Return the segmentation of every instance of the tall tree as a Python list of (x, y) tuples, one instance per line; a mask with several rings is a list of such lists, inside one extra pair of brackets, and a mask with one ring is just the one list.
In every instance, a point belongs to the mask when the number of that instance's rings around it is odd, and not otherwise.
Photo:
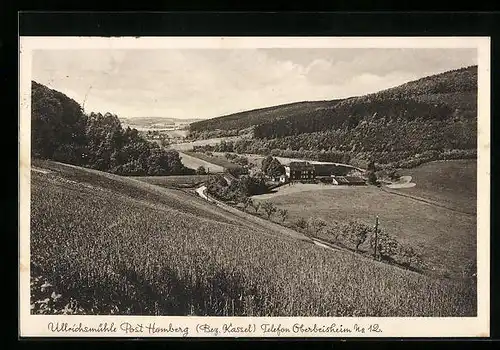
[(269, 166), (272, 162), (274, 158), (271, 156), (266, 156), (262, 161), (261, 168), (263, 173), (266, 174), (267, 174), (267, 170)]
[(272, 159), (268, 166), (267, 165), (266, 173), (268, 176), (275, 177), (279, 176), (285, 173), (285, 171), (284, 166), (280, 163), (278, 159), (274, 158), (272, 158)]
[(372, 160), (371, 159), (367, 166), (366, 174), (368, 183), (373, 185), (377, 184), (376, 168), (375, 164), (376, 163)]

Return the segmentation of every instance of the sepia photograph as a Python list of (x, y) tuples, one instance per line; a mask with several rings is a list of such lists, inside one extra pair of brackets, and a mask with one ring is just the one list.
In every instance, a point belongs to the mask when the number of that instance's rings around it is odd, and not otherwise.
[[(266, 336), (333, 336), (360, 333), (360, 323), (342, 323), (342, 318), (371, 320), (366, 326), (369, 337), (383, 331), (383, 319), (452, 318), (458, 320), (487, 319), (489, 307), (489, 186), (489, 168), (489, 115), (488, 85), (481, 87), (480, 78), (489, 83), (489, 57), (479, 54), (484, 38), (412, 39), (376, 40), (321, 38), (286, 39), (186, 38), (170, 41), (158, 37), (156, 46), (140, 39), (101, 38), (36, 38), (22, 51), (21, 114), (21, 171), (25, 214), (21, 228), (21, 303), (27, 319), (49, 316), (41, 331), (60, 336), (65, 332), (98, 332), (80, 321), (89, 316), (116, 316), (121, 322), (94, 323), (109, 332), (188, 335), (181, 321), (194, 318), (255, 320), (212, 327), (203, 321), (189, 331), (207, 335), (260, 334)], [(126, 321), (128, 316), (147, 316), (147, 322)], [(322, 319), (322, 323), (300, 323), (310, 318)], [(77, 321), (60, 322), (61, 318), (71, 316)]]

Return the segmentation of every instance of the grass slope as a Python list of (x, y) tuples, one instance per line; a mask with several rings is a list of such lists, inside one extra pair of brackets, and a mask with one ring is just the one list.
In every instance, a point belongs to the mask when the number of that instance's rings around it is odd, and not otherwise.
[[(363, 260), (342, 252), (332, 252), (307, 243), (268, 234), (244, 223), (240, 218), (233, 221), (230, 214), (179, 191), (164, 189), (127, 178), (49, 162), (33, 162), (40, 170), (31, 172), (31, 265), (33, 313), (62, 313), (167, 315), (322, 316), (473, 316), (476, 312), (476, 293), (474, 284), (463, 281), (458, 282), (434, 279), (379, 263)], [(36, 281), (47, 281), (53, 286), (41, 285)]]
[(456, 160), (454, 161), (439, 161), (427, 163), (412, 169), (406, 169), (401, 171), (401, 175), (411, 175), (413, 180), (417, 185), (412, 188), (398, 190), (397, 192), (418, 196), (442, 203), (457, 210), (472, 214), (476, 214), (477, 200), (477, 164), (476, 160)]
[(224, 167), (219, 164), (216, 164), (209, 160), (196, 156), (196, 154), (192, 153), (183, 152), (179, 152), (179, 155), (184, 166), (188, 168), (196, 170), (201, 166), (205, 168), (206, 171), (210, 171), (210, 173), (219, 173), (224, 171)]
[(188, 142), (177, 143), (168, 145), (168, 148), (174, 149), (178, 151), (191, 151), (195, 146), (214, 145), (219, 143), (222, 141), (232, 141), (234, 142), (245, 138), (242, 136), (231, 136), (229, 137), (217, 137), (203, 140), (199, 140)]
[(132, 178), (148, 183), (159, 186), (168, 188), (173, 187), (193, 187), (202, 183), (207, 180), (207, 175), (185, 175), (181, 176), (152, 176), (132, 177)]
[(241, 167), (236, 164), (230, 162), (222, 157), (214, 156), (210, 156), (206, 154), (198, 152), (190, 152), (186, 151), (182, 154), (186, 155), (199, 159), (208, 163), (211, 164), (215, 165), (224, 169), (235, 169)]

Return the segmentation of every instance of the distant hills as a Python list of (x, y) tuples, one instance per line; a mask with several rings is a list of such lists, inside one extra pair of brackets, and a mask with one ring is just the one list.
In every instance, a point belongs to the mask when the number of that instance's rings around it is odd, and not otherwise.
[(130, 125), (142, 126), (161, 125), (184, 125), (203, 120), (200, 118), (181, 119), (166, 117), (120, 117), (120, 120), (124, 123)]
[(439, 155), (454, 153), (467, 157), (474, 156), (476, 147), (477, 113), (477, 66), (471, 66), (426, 77), (372, 94), (330, 101), (301, 102), (238, 113), (193, 123), (190, 126), (191, 135), (195, 135), (225, 132), (231, 136), (244, 129), (251, 130), (254, 139), (253, 144), (240, 142), (237, 146), (239, 151), (261, 153), (266, 150), (282, 155), (285, 150), (292, 151), (331, 152), (342, 153), (342, 159), (349, 158), (364, 161), (374, 158), (380, 163), (396, 162), (409, 159), (427, 153), (426, 157), (441, 159)]

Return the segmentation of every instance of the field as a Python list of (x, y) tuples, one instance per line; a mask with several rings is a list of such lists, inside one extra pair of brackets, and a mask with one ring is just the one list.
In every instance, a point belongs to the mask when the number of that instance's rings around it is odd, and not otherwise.
[(183, 154), (196, 158), (219, 167), (230, 169), (238, 168), (240, 167), (236, 164), (230, 162), (223, 157), (221, 156), (209, 156), (203, 153), (197, 152), (190, 152), (185, 151)]
[(176, 130), (162, 130), (161, 134), (167, 135), (171, 138), (176, 139), (181, 139), (185, 138), (188, 133), (188, 131), (183, 129), (178, 129)]
[(476, 314), (476, 285), (470, 282), (435, 279), (380, 263), (363, 259), (341, 251), (333, 252), (311, 244), (264, 231), (198, 198), (179, 191), (161, 188), (132, 179), (50, 162), (35, 161), (33, 165), (40, 169), (31, 173), (31, 253), (32, 313), (73, 313), (82, 314), (300, 316), (471, 316)]
[(170, 144), (169, 147), (173, 149), (175, 149), (179, 151), (192, 151), (192, 150), (194, 146), (213, 145), (217, 144), (224, 140), (225, 141), (235, 141), (240, 139), (244, 137), (242, 136), (232, 136), (230, 137), (224, 137), (207, 139), (203, 140), (199, 140), (188, 142), (174, 144)]
[(472, 214), (476, 214), (477, 169), (476, 160), (458, 160), (456, 161), (439, 161), (427, 163), (412, 169), (406, 169), (400, 172), (403, 175), (408, 175), (412, 176), (412, 181), (416, 183), (416, 186), (412, 188), (399, 190), (400, 193), (413, 195), (425, 198), (445, 204), (453, 209)]
[[(459, 276), (467, 262), (475, 259), (476, 249), (476, 216), (430, 204), (415, 199), (389, 193), (375, 187), (344, 188), (315, 185), (310, 191), (306, 191), (305, 185), (294, 185), (289, 188), (285, 186), (275, 194), (266, 195), (255, 199), (271, 201), (279, 208), (288, 208), (290, 221), (315, 216), (330, 222), (357, 219), (371, 225), (374, 225), (376, 214), (380, 219), (381, 228), (393, 235), (402, 243), (410, 245), (418, 250), (426, 262), (433, 266), (437, 274), (453, 277)], [(472, 193), (470, 185), (461, 186), (458, 178), (467, 177), (455, 172), (459, 167), (465, 173), (471, 173), (471, 169), (465, 167), (461, 161), (451, 164), (453, 162), (428, 164), (409, 171), (414, 177), (415, 187), (390, 191), (401, 193), (405, 193), (454, 204), (458, 207), (472, 209), (476, 197), (468, 198)], [(294, 191), (293, 186), (303, 186)], [(466, 206), (467, 199), (473, 204)], [(447, 179), (454, 183), (448, 185)]]
[(183, 152), (179, 152), (179, 155), (183, 164), (188, 168), (197, 170), (196, 169), (203, 165), (206, 171), (210, 171), (210, 173), (219, 173), (224, 171), (224, 167), (213, 163), (210, 161), (204, 160), (197, 156), (193, 156), (191, 153), (189, 154)]
[[(261, 167), (262, 161), (265, 157), (265, 156), (253, 154), (240, 154), (232, 152), (229, 152), (235, 155), (240, 156), (246, 157), (249, 163), (259, 168)], [(219, 158), (224, 158), (225, 160), (225, 152), (212, 152), (213, 155)]]
[(150, 176), (130, 177), (132, 178), (155, 185), (168, 188), (173, 187), (193, 187), (202, 183), (207, 180), (207, 175), (182, 175), (180, 176)]

